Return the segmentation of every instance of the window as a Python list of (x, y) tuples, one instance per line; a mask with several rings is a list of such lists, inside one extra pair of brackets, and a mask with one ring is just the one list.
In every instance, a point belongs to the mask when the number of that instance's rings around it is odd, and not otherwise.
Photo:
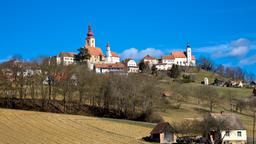
[(228, 136), (230, 136), (230, 132), (228, 130), (226, 133), (226, 136), (230, 137)]
[(238, 131), (237, 134), (237, 136), (241, 137), (242, 135), (241, 131)]

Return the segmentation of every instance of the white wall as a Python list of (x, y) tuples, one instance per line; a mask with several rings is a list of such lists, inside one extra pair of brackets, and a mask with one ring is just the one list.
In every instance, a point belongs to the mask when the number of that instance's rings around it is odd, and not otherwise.
[[(228, 136), (226, 135), (223, 140), (226, 141), (232, 141), (230, 140), (234, 141), (232, 140), (242, 141), (246, 141), (247, 139), (247, 135), (246, 130), (231, 130), (229, 133), (230, 133), (230, 136)], [(225, 135), (226, 131), (222, 131), (221, 133), (222, 137)], [(241, 132), (241, 136), (238, 136), (237, 133), (239, 131)]]
[(64, 65), (69, 65), (74, 63), (74, 57), (62, 57), (62, 61)]
[(174, 64), (175, 61), (173, 60), (166, 59), (162, 59), (162, 63), (170, 64)]

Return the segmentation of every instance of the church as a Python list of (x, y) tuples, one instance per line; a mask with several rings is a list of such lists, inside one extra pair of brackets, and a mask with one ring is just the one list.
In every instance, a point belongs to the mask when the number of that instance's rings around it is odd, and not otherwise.
[(124, 69), (124, 65), (121, 63), (120, 62), (120, 58), (117, 53), (111, 51), (110, 44), (111, 43), (107, 42), (106, 49), (106, 54), (104, 55), (101, 49), (102, 48), (96, 47), (96, 42), (92, 28), (90, 24), (88, 27), (88, 31), (84, 48), (86, 48), (91, 56), (89, 60), (88, 61), (88, 65), (91, 70), (95, 70), (98, 73), (117, 72), (125, 70)]
[[(94, 34), (92, 30), (92, 26), (90, 25), (89, 24), (88, 29), (87, 36), (85, 40), (85, 45), (82, 47), (88, 50), (88, 52), (90, 55), (91, 56), (89, 60), (87, 61), (89, 69), (92, 70), (96, 71), (98, 73), (117, 72), (123, 72), (125, 68), (125, 66), (124, 64), (120, 62), (120, 58), (117, 53), (111, 51), (110, 44), (111, 43), (107, 42), (106, 49), (106, 54), (103, 53), (101, 48), (97, 47), (96, 46), (96, 40), (94, 36)], [(75, 64), (75, 55), (77, 54), (70, 52), (61, 52), (56, 56), (51, 57), (51, 61), (55, 62), (57, 64), (61, 64), (66, 65)]]

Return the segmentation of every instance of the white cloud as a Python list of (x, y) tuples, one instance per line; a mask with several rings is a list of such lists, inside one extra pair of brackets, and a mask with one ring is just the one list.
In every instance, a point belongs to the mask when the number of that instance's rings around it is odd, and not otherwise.
[(213, 46), (204, 47), (196, 49), (195, 51), (197, 52), (210, 53), (212, 57), (216, 58), (227, 57), (242, 57), (246, 55), (252, 48), (251, 41), (247, 39), (243, 38), (242, 38), (235, 40), (231, 42), (225, 44), (221, 44)]
[(244, 65), (249, 65), (256, 64), (256, 55), (249, 57), (241, 60), (239, 63), (239, 64)]
[(158, 49), (152, 48), (148, 48), (141, 50), (136, 49), (138, 48), (130, 48), (125, 50), (120, 54), (121, 58), (122, 59), (131, 58), (137, 60), (139, 60), (143, 58), (144, 56), (149, 55), (155, 57), (159, 57), (165, 54), (164, 53), (164, 52)]

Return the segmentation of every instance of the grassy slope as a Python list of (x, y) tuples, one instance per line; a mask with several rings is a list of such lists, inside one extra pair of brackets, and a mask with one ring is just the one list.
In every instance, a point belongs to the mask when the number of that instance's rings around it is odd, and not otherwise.
[(117, 143), (144, 143), (141, 138), (148, 135), (153, 126), (152, 124), (137, 122), (128, 121), (122, 120), (117, 120), (102, 118), (98, 118), (82, 116), (59, 114), (36, 112), (18, 110), (0, 109), (0, 143), (8, 143), (12, 144), (21, 143), (33, 144), (40, 143), (47, 143), (51, 144), (59, 143), (63, 144), (67, 143), (68, 144), (72, 143), (76, 144), (89, 143), (104, 143), (108, 144)]
[[(178, 122), (183, 120), (187, 118), (195, 118), (202, 117), (203, 115), (208, 113), (208, 109), (202, 104), (198, 105), (195, 99), (191, 98), (187, 98), (183, 104), (182, 103), (181, 109), (169, 109), (165, 112), (162, 111), (161, 113), (166, 121), (173, 122)], [(239, 99), (243, 99), (248, 97), (251, 95), (252, 91), (251, 89), (241, 88), (216, 87), (214, 85), (214, 87), (217, 91), (222, 97), (222, 99), (218, 107), (214, 108), (214, 112), (218, 112), (223, 111), (229, 112), (230, 107), (229, 102), (230, 94), (234, 98)], [(183, 84), (181, 88), (193, 90), (195, 88), (201, 85), (200, 82), (205, 78), (203, 77), (208, 77), (209, 81), (209, 84), (213, 82), (215, 78), (221, 79), (225, 79), (211, 72), (201, 71), (195, 75), (195, 83), (191, 83)], [(249, 136), (252, 136), (252, 124), (253, 120), (252, 117), (236, 113), (241, 119), (247, 130)], [(169, 89), (170, 91), (170, 81), (169, 85), (168, 83), (162, 83), (161, 87), (162, 87), (167, 90)]]

